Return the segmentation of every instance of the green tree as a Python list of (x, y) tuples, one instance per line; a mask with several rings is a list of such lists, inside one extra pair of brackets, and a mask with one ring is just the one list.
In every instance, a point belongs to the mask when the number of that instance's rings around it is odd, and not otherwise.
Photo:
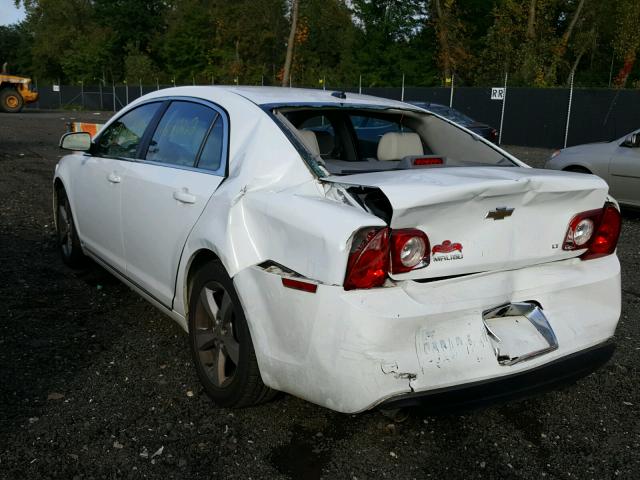
[(351, 12), (343, 1), (336, 0), (304, 0), (300, 6), (300, 17), (296, 34), (296, 49), (294, 55), (295, 62), (293, 72), (296, 84), (322, 88), (321, 80), (325, 80), (335, 87), (348, 84), (353, 85), (358, 79), (354, 71), (354, 63), (353, 54), (355, 46), (356, 29), (351, 19)]
[(51, 80), (58, 78), (76, 80), (100, 76), (106, 59), (109, 54), (103, 43), (109, 38), (93, 21), (93, 3), (88, 0), (31, 0), (23, 2), (27, 13), (26, 26), (32, 33), (33, 37), (31, 51), (34, 75)]
[(0, 65), (7, 63), (9, 72), (18, 74), (27, 75), (33, 74), (31, 58), (31, 42), (32, 36), (24, 23), (5, 26), (0, 26)]
[(148, 54), (140, 51), (139, 46), (129, 43), (125, 49), (127, 53), (124, 62), (125, 78), (129, 81), (135, 81), (137, 80), (149, 83), (153, 83), (158, 74), (157, 69), (153, 61)]
[[(412, 52), (413, 41), (420, 33), (426, 18), (426, 3), (418, 0), (387, 0), (383, 1), (369, 0), (353, 0), (353, 13), (358, 30), (356, 39), (355, 56), (358, 69), (363, 77), (363, 83), (368, 86), (378, 86), (399, 85), (403, 74), (413, 74), (414, 68), (407, 69), (408, 60), (416, 57), (416, 52)], [(422, 52), (425, 56), (430, 56), (428, 52)]]
[(625, 86), (635, 64), (640, 44), (640, 3), (636, 0), (619, 0), (617, 5), (618, 7), (614, 18), (617, 29), (613, 42), (614, 49), (618, 57), (623, 60), (623, 64), (618, 73), (615, 80), (616, 86), (621, 87)]

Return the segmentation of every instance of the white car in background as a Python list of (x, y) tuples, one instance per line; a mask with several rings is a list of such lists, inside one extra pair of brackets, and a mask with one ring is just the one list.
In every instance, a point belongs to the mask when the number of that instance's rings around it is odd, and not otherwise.
[(615, 196), (620, 204), (636, 207), (640, 207), (640, 129), (614, 141), (579, 145), (554, 151), (544, 168), (598, 175), (608, 183), (611, 194)]
[[(86, 133), (65, 134), (60, 146), (75, 151), (59, 161), (54, 176), (54, 208), (63, 261), (78, 267), (86, 254), (179, 323), (189, 333), (194, 363), (205, 390), (219, 405), (240, 407), (264, 401), (280, 390), (341, 412), (359, 412), (381, 404), (387, 407), (428, 401), (466, 403), (551, 385), (587, 374), (610, 357), (621, 305), (620, 266), (615, 252), (621, 218), (603, 180), (594, 176), (532, 169), (477, 135), (421, 108), (390, 100), (328, 91), (239, 87), (182, 87), (156, 91), (133, 102), (112, 118), (93, 139)], [(364, 116), (395, 126), (380, 137), (374, 157), (364, 157), (356, 125)]]

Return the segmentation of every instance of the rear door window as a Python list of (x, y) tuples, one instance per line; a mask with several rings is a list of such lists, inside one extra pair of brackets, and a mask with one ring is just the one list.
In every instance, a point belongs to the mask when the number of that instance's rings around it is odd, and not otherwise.
[(161, 106), (161, 102), (153, 102), (138, 107), (126, 113), (106, 128), (98, 140), (96, 150), (96, 156), (119, 158), (136, 158), (137, 150), (144, 133)]
[(146, 156), (146, 160), (155, 162), (188, 167), (194, 167), (199, 152), (209, 128), (217, 115), (216, 111), (201, 104), (181, 101), (174, 101), (165, 112), (154, 133), (149, 145)]
[(222, 164), (222, 160), (224, 143), (224, 126), (222, 117), (218, 115), (213, 126), (208, 134), (206, 142), (202, 150), (197, 166), (204, 169), (212, 171), (219, 171)]

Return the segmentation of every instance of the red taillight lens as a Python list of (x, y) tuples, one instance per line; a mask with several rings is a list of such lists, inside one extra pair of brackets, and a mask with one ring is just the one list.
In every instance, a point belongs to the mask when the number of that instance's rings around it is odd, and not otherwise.
[(615, 251), (621, 230), (621, 215), (617, 208), (612, 204), (608, 204), (604, 207), (600, 223), (592, 239), (587, 252), (583, 254), (582, 259), (591, 259), (611, 254)]
[(607, 203), (602, 209), (587, 211), (574, 216), (569, 225), (563, 246), (563, 250), (576, 250), (587, 249), (581, 256), (583, 260), (596, 258), (608, 255), (614, 252), (617, 245), (621, 227), (621, 216), (617, 208), (611, 203)]
[(389, 272), (396, 274), (406, 272), (427, 266), (430, 260), (430, 243), (426, 233), (416, 229), (409, 229), (391, 230), (387, 228), (368, 228), (358, 231), (354, 237), (347, 267), (347, 271), (344, 283), (345, 290), (366, 289), (383, 286)]
[(349, 257), (344, 285), (345, 290), (374, 288), (384, 285), (389, 268), (389, 228), (384, 228), (380, 229), (376, 228), (361, 230), (355, 235)]
[(401, 230), (394, 230), (391, 234), (391, 272), (395, 274), (408, 272), (416, 268), (421, 268), (429, 264), (430, 256), (430, 243), (426, 234), (420, 230), (412, 229), (405, 229)]

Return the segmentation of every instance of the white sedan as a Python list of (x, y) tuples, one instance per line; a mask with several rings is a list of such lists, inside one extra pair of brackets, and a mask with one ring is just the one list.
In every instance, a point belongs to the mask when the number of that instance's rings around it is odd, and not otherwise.
[[(100, 264), (177, 322), (189, 335), (194, 363), (204, 389), (218, 405), (236, 407), (260, 403), (281, 390), (340, 412), (358, 412), (380, 405), (387, 407), (428, 401), (464, 404), (544, 387), (587, 374), (610, 358), (621, 305), (620, 267), (615, 251), (621, 224), (618, 208), (600, 177), (532, 169), (491, 143), (435, 114), (401, 102), (340, 92), (273, 88), (227, 87), (181, 87), (157, 91), (138, 99), (113, 117), (94, 138), (83, 132), (63, 135), (60, 147), (74, 151), (59, 161), (54, 176), (54, 208), (63, 261), (79, 267), (86, 255)], [(363, 116), (386, 128), (373, 151), (361, 126)]]

